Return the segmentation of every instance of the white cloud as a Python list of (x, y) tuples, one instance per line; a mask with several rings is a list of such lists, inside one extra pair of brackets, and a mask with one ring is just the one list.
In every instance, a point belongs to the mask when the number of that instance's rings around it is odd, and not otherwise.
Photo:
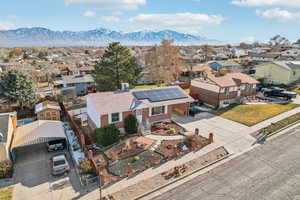
[(96, 15), (96, 13), (92, 11), (87, 11), (83, 13), (83, 16), (86, 17), (95, 17)]
[(174, 14), (141, 14), (135, 17), (129, 19), (129, 25), (136, 30), (143, 30), (147, 29), (156, 30), (169, 29), (177, 31), (189, 33), (194, 33), (192, 34), (198, 33), (201, 28), (211, 25), (217, 25), (221, 23), (224, 19), (221, 15), (212, 15), (196, 13), (176, 13)]
[(266, 7), (279, 6), (295, 8), (295, 7), (300, 8), (300, 0), (234, 0), (230, 2), (234, 5), (241, 6), (247, 6), (262, 7)]
[(300, 12), (291, 12), (287, 10), (284, 10), (279, 8), (275, 8), (273, 9), (269, 9), (264, 11), (258, 10), (256, 12), (257, 15), (267, 19), (274, 19), (280, 21), (299, 21), (300, 19)]
[(89, 6), (96, 7), (100, 9), (121, 10), (135, 10), (139, 8), (139, 6), (145, 5), (146, 4), (146, 0), (64, 0), (67, 5), (74, 4), (85, 6)]
[(5, 30), (14, 29), (15, 27), (16, 26), (12, 23), (4, 21), (0, 21), (0, 30)]
[(121, 19), (119, 17), (115, 16), (102, 16), (100, 19), (101, 22), (112, 23), (116, 23), (120, 21)]
[(92, 11), (87, 11), (83, 13), (83, 16), (86, 17), (95, 17), (96, 15), (96, 13)]

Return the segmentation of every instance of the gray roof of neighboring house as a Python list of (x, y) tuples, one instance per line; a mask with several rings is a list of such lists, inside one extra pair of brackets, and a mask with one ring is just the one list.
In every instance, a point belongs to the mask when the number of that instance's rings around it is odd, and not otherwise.
[(225, 61), (214, 61), (210, 63), (217, 63), (222, 66), (225, 67), (238, 66), (236, 67), (240, 66), (240, 64), (236, 62), (228, 60), (223, 60)]
[(6, 142), (8, 132), (9, 120), (10, 116), (7, 112), (6, 114), (1, 114), (0, 117), (0, 132), (3, 136), (3, 141), (0, 142)]
[(275, 61), (277, 62), (272, 62), (275, 64), (285, 68), (289, 70), (300, 69), (300, 61)]
[(65, 84), (79, 83), (83, 83), (94, 82), (94, 80), (92, 76), (93, 75), (91, 75), (87, 74), (89, 75), (79, 75), (63, 76), (62, 79)]

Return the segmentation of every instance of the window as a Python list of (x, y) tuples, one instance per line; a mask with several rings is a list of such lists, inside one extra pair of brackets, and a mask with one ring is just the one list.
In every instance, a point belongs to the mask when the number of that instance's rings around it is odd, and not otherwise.
[(165, 106), (158, 106), (160, 107), (155, 107), (151, 109), (151, 114), (152, 116), (157, 115), (165, 114)]
[(119, 122), (120, 120), (120, 114), (118, 113), (112, 113), (111, 116), (111, 123)]

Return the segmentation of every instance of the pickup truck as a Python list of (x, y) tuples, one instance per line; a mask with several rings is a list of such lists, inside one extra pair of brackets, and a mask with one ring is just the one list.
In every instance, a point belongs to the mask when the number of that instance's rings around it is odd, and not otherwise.
[(269, 97), (276, 97), (274, 98), (279, 97), (284, 98), (289, 100), (293, 99), (297, 97), (297, 93), (284, 90), (285, 89), (277, 88), (264, 88), (260, 91), (262, 92), (264, 96)]

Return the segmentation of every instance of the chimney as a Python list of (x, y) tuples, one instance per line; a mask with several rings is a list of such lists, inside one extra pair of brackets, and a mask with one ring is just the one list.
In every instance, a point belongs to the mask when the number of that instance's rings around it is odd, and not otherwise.
[(213, 143), (213, 136), (214, 138), (213, 133), (210, 133), (209, 136), (209, 140), (210, 144)]
[(195, 130), (195, 135), (199, 135), (199, 129), (197, 127)]

